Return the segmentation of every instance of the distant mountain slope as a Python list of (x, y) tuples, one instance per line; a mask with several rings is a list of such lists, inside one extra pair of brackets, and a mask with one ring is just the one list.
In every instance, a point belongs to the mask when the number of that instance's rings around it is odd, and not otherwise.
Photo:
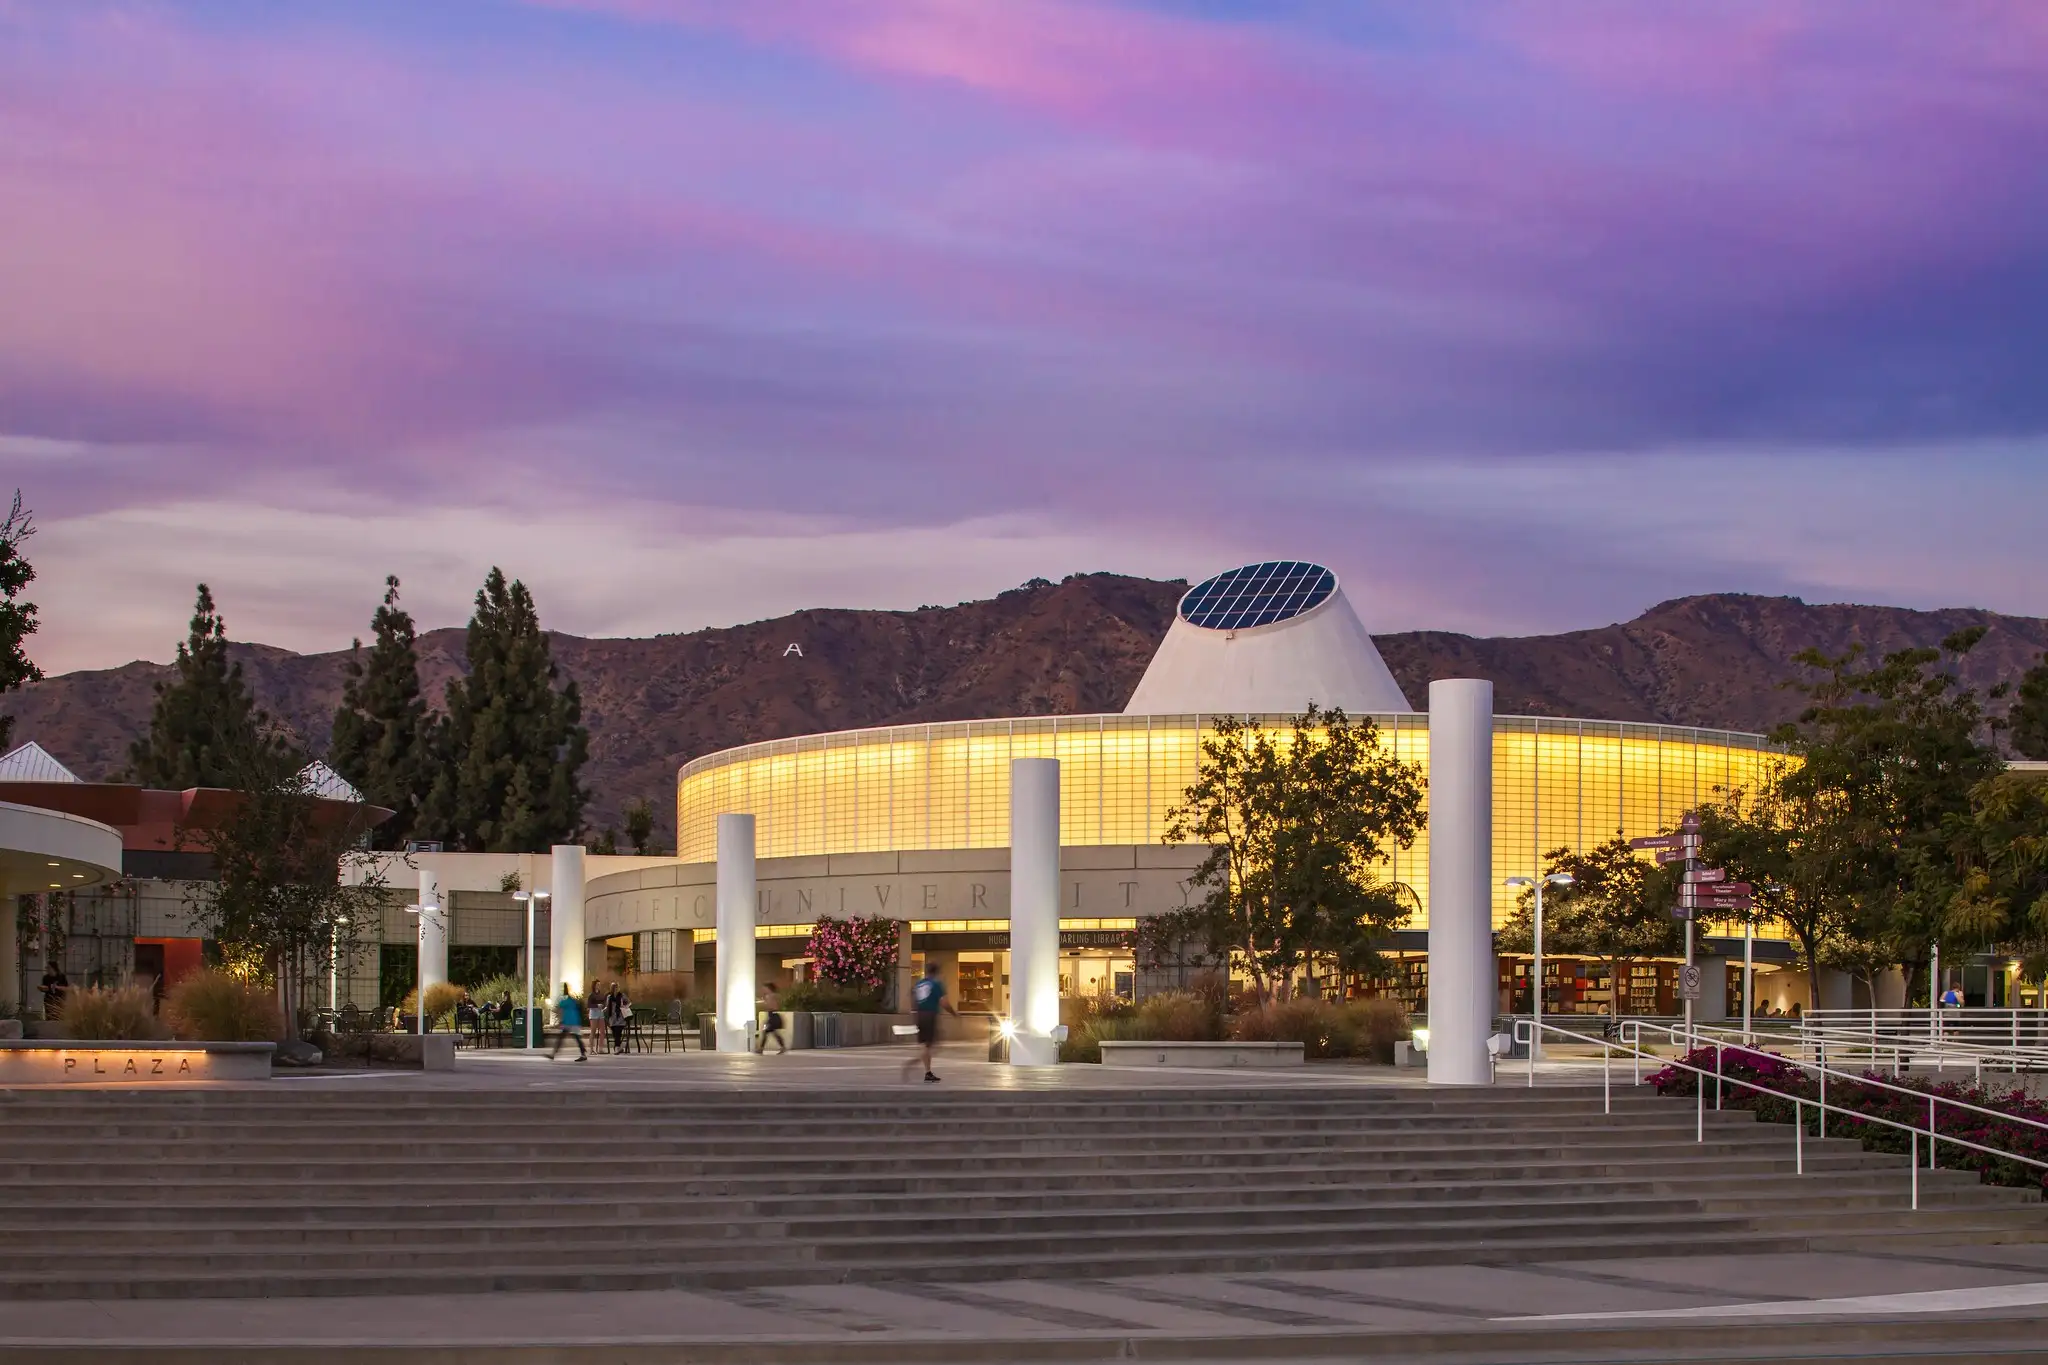
[[(989, 600), (905, 612), (815, 610), (730, 628), (640, 639), (552, 638), (557, 661), (582, 687), (593, 749), (585, 777), (594, 794), (592, 825), (616, 824), (626, 802), (644, 796), (671, 820), (673, 771), (690, 757), (746, 742), (828, 730), (933, 720), (1121, 710), (1169, 623), (1183, 584), (1094, 573), (1016, 589)], [(1432, 631), (1379, 636), (1376, 641), (1413, 704), (1421, 705), (1432, 677), (1475, 676), (1493, 679), (1501, 712), (1664, 722), (1755, 731), (1795, 715), (1801, 699), (1780, 685), (1798, 672), (1790, 657), (1811, 645), (1836, 653), (1860, 642), (1879, 652), (1934, 643), (1963, 626), (1983, 624), (1990, 633), (1968, 660), (1967, 679), (1981, 688), (2018, 675), (2048, 648), (2048, 621), (1967, 609), (1922, 612), (1890, 607), (1812, 606), (1791, 598), (1709, 594), (1660, 604), (1630, 622), (1552, 636), (1481, 638)], [(141, 662), (53, 677), (7, 699), (19, 740), (35, 739), (85, 778), (108, 778), (124, 767), (128, 745), (147, 725), (154, 685), (169, 669)], [(312, 746), (324, 746), (342, 682), (346, 651), (302, 656), (261, 644), (236, 646), (259, 700)], [(463, 665), (463, 631), (450, 627), (423, 635), (420, 650), (427, 690), (434, 698)]]

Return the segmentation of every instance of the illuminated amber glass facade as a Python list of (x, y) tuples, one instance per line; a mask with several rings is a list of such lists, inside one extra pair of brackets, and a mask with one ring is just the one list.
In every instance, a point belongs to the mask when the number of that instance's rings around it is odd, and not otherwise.
[[(1202, 717), (1117, 715), (960, 722), (829, 733), (743, 747), (700, 758), (681, 769), (678, 785), (678, 853), (686, 862), (715, 859), (715, 817), (722, 812), (754, 813), (760, 857), (999, 847), (1008, 845), (1009, 761), (1018, 757), (1053, 757), (1062, 763), (1062, 842), (1067, 846), (1157, 844), (1179, 795), (1195, 778)], [(1543, 851), (1561, 846), (1588, 848), (1619, 832), (1632, 836), (1669, 830), (1686, 810), (1732, 787), (1751, 788), (1773, 748), (1760, 736), (1676, 727), (1529, 717), (1495, 718), (1495, 880), (1536, 871)], [(1402, 759), (1428, 764), (1427, 715), (1377, 715), (1381, 743)], [(1427, 834), (1394, 856), (1387, 871), (1427, 905)], [(1514, 891), (1498, 887), (1494, 907), (1497, 924), (1513, 910)]]

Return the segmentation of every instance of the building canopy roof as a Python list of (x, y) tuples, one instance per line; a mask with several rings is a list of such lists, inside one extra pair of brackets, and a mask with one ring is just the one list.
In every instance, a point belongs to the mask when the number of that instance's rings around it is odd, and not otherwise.
[(81, 780), (39, 744), (29, 741), (0, 757), (0, 782), (43, 782), (76, 783)]

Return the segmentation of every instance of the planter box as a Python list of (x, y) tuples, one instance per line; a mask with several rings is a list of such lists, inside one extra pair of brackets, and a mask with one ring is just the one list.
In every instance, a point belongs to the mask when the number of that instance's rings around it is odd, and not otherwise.
[(96, 1042), (84, 1040), (0, 1040), (0, 1084), (147, 1084), (182, 1081), (263, 1079), (270, 1077), (274, 1043)]
[(1102, 1065), (1135, 1068), (1266, 1068), (1302, 1066), (1305, 1061), (1305, 1045), (1299, 1042), (1173, 1042), (1105, 1041), (1101, 1043)]
[(376, 1062), (431, 1071), (449, 1071), (455, 1068), (456, 1035), (451, 1033), (425, 1034), (371, 1034), (361, 1035), (366, 1041), (367, 1059)]

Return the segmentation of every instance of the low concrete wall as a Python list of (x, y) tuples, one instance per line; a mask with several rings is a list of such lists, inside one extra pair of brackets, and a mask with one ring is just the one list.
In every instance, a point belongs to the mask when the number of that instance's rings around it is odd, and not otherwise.
[(1266, 1068), (1299, 1066), (1305, 1064), (1305, 1045), (1299, 1042), (1180, 1042), (1104, 1041), (1101, 1045), (1103, 1066), (1146, 1068), (1198, 1067), (1205, 1068)]
[[(908, 1013), (863, 1013), (839, 1012), (838, 1017), (838, 1047), (843, 1048), (915, 1043), (914, 1032), (898, 1034), (896, 1028), (914, 1029), (915, 1017)], [(980, 1041), (987, 1031), (985, 1016), (971, 1015), (964, 1018), (941, 1015), (939, 1041)], [(785, 1011), (791, 1048), (815, 1046), (816, 1028), (802, 1012)], [(698, 1017), (705, 1050), (714, 1050), (715, 1016), (707, 1013)], [(759, 1023), (757, 1019), (755, 1039), (759, 1040)]]
[(361, 1035), (365, 1042), (367, 1060), (403, 1067), (414, 1067), (429, 1071), (449, 1071), (455, 1068), (456, 1035), (452, 1033), (408, 1034), (379, 1034)]
[(143, 1084), (180, 1081), (264, 1079), (270, 1076), (274, 1043), (109, 1042), (46, 1040), (0, 1040), (0, 1084)]

